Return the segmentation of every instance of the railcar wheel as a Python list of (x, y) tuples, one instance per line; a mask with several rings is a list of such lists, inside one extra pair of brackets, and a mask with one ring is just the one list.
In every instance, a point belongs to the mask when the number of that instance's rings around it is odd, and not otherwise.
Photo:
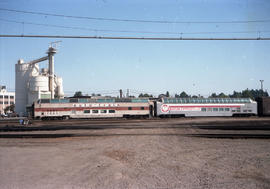
[(65, 120), (69, 120), (71, 118), (68, 116), (63, 116), (62, 119)]

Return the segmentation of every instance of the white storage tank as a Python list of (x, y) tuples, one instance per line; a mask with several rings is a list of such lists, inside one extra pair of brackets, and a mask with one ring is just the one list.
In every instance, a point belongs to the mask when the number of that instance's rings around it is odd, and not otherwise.
[(28, 94), (27, 83), (30, 75), (26, 74), (30, 71), (28, 69), (29, 65), (28, 64), (24, 64), (24, 62), (21, 58), (15, 66), (16, 77), (15, 80), (15, 92), (16, 100), (15, 111), (20, 115), (25, 113), (25, 110), (28, 99)]
[(29, 88), (30, 92), (47, 91), (49, 90), (48, 80), (48, 76), (38, 75), (39, 76), (32, 77), (30, 78), (29, 83)]
[(15, 110), (19, 115), (24, 116), (26, 112), (26, 106), (28, 103), (28, 84), (30, 77), (34, 76), (39, 74), (39, 70), (38, 65), (32, 65), (25, 63), (24, 62), (21, 58), (15, 66), (16, 77), (15, 80), (15, 93), (16, 99)]
[(56, 85), (55, 84), (56, 88), (54, 89), (56, 89), (55, 93), (58, 99), (59, 98), (63, 98), (64, 96), (63, 85), (63, 81), (62, 77), (56, 77), (55, 81)]

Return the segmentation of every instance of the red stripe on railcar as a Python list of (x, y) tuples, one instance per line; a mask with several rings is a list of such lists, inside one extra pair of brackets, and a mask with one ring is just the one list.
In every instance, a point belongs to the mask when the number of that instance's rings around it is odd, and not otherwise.
[(211, 105), (197, 106), (170, 106), (169, 104), (169, 107), (176, 108), (216, 108), (214, 107), (223, 108), (228, 108), (232, 107), (230, 108), (234, 107), (238, 108), (242, 106), (238, 105), (237, 106), (235, 105)]

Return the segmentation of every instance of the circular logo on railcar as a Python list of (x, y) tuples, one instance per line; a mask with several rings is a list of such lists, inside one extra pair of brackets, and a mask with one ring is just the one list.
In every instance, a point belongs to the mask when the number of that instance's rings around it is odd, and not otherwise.
[(161, 111), (164, 112), (168, 112), (169, 110), (169, 106), (165, 104), (164, 103), (161, 107)]

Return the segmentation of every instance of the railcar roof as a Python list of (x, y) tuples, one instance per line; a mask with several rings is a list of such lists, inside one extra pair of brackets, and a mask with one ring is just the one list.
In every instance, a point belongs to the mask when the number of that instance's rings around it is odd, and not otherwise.
[(162, 102), (165, 103), (198, 103), (250, 103), (253, 101), (249, 98), (162, 98)]
[(43, 103), (114, 103), (121, 102), (138, 103), (145, 103), (149, 101), (149, 99), (143, 98), (99, 98), (68, 98), (64, 99), (40, 99), (40, 102)]

